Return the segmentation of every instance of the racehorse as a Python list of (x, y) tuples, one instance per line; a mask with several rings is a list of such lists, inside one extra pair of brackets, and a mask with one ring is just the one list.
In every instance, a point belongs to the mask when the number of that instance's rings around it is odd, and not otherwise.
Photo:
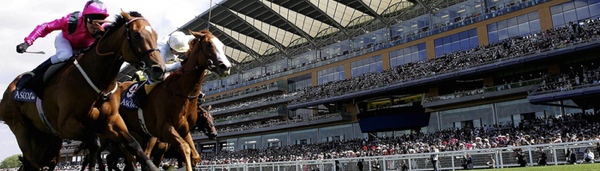
[[(146, 151), (151, 151), (151, 155), (150, 155), (153, 160), (155, 165), (159, 165), (165, 157), (165, 153), (166, 155), (169, 151), (174, 153), (180, 163), (178, 164), (181, 168), (181, 162), (186, 160), (180, 153), (176, 153), (176, 150), (181, 150), (176, 146), (173, 148), (169, 148), (170, 144), (162, 142), (157, 142), (157, 138), (153, 137), (149, 140), (148, 144), (155, 144), (154, 148), (150, 148), (146, 147)], [(211, 109), (211, 105), (206, 109), (199, 106), (199, 108), (202, 114), (200, 114), (196, 123), (196, 127), (203, 133), (211, 140), (215, 140), (218, 135), (216, 128), (214, 126), (214, 119), (209, 112)]]
[[(224, 53), (224, 44), (215, 36), (210, 32), (206, 30), (197, 32), (189, 31), (195, 37), (190, 43), (190, 49), (184, 54), (188, 57), (182, 63), (182, 67), (172, 73), (162, 82), (158, 84), (149, 93), (146, 100), (137, 108), (127, 108), (122, 106), (119, 111), (126, 123), (130, 131), (143, 135), (156, 137), (160, 141), (179, 147), (181, 153), (185, 158), (186, 167), (187, 171), (191, 171), (193, 165), (200, 161), (200, 157), (195, 148), (190, 132), (197, 120), (198, 104), (198, 98), (201, 94), (201, 86), (207, 69), (222, 77), (228, 75), (231, 65)], [(119, 87), (119, 91), (126, 91), (134, 82), (123, 82)], [(149, 155), (154, 144), (148, 143), (145, 153)]]
[[(118, 112), (119, 100), (117, 89), (117, 74), (122, 63), (126, 61), (143, 70), (153, 81), (160, 81), (164, 79), (165, 64), (157, 48), (157, 35), (149, 23), (137, 12), (121, 13), (100, 39), (95, 42), (85, 53), (70, 60), (44, 83), (43, 91), (37, 99), (37, 103), (17, 101), (14, 96), (16, 82), (20, 79), (20, 75), (10, 83), (4, 94), (3, 99), (0, 103), (0, 116), (10, 128), (15, 136), (22, 152), (24, 160), (20, 170), (37, 170), (44, 166), (49, 166), (53, 169), (61, 147), (61, 139), (80, 140), (89, 144), (95, 144), (96, 137), (107, 138), (119, 143), (122, 148), (142, 159), (152, 170), (158, 170), (143, 152), (138, 142), (132, 137)], [(98, 149), (97, 145), (89, 145), (90, 154)]]
[[(208, 139), (215, 140), (218, 134), (214, 125), (214, 121), (212, 116), (208, 111), (210, 110), (210, 106), (206, 109), (199, 107), (198, 119), (194, 128), (193, 129), (197, 128), (203, 133), (208, 136)], [(142, 147), (151, 151), (151, 155), (155, 165), (159, 165), (163, 159), (165, 154), (168, 150), (171, 151), (179, 148), (169, 148), (169, 143), (159, 142), (155, 142), (158, 140), (154, 137), (152, 137), (146, 141), (150, 142), (152, 141), (156, 143), (149, 143), (151, 144), (155, 144), (153, 148)], [(112, 142), (104, 141), (100, 150), (99, 151), (106, 149), (109, 153), (106, 157), (107, 166), (109, 171), (114, 170), (118, 170), (117, 166), (118, 158), (125, 157), (119, 149), (111, 148), (115, 146)], [(128, 162), (124, 170), (129, 170), (134, 167)], [(141, 143), (148, 137), (139, 137)], [(179, 162), (184, 160), (182, 156), (178, 155)], [(102, 162), (101, 161), (98, 155), (98, 163)], [(100, 167), (100, 171), (104, 171), (104, 168)], [(140, 145), (144, 146), (147, 145), (143, 143)]]

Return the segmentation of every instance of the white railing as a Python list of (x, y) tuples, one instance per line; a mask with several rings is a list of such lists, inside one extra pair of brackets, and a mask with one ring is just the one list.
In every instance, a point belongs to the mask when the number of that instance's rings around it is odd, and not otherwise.
[[(548, 165), (554, 165), (565, 164), (567, 160), (565, 156), (567, 149), (573, 149), (577, 156), (578, 161), (583, 160), (583, 153), (585, 149), (589, 149), (596, 153), (596, 145), (600, 140), (594, 140), (592, 141), (586, 141), (522, 146), (498, 148), (457, 151), (441, 152), (437, 153), (439, 157), (439, 168), (442, 170), (459, 170), (463, 169), (462, 162), (462, 157), (467, 153), (471, 153), (473, 164), (473, 168), (489, 168), (487, 163), (491, 155), (496, 162), (495, 168), (500, 168), (515, 167), (519, 166), (515, 156), (515, 150), (520, 149), (525, 157), (528, 166), (537, 166), (539, 157), (542, 151), (546, 153)], [(432, 170), (433, 166), (430, 159), (431, 153), (420, 153), (418, 154), (409, 154), (382, 156), (331, 159), (278, 162), (254, 163), (230, 164), (208, 165), (199, 165), (195, 170), (204, 171), (298, 171), (313, 170), (312, 168), (318, 167), (320, 171), (334, 171), (335, 160), (339, 161), (342, 165), (344, 171), (358, 170), (357, 162), (363, 158), (364, 171), (378, 171), (374, 166), (376, 161), (379, 161), (380, 165), (379, 171), (400, 170), (401, 164), (404, 162), (408, 164), (409, 170)]]

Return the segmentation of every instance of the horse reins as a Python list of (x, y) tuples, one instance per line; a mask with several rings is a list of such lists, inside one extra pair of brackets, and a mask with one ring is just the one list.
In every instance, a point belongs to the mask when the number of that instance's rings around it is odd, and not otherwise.
[(125, 25), (126, 25), (126, 35), (129, 45), (130, 49), (134, 54), (140, 62), (139, 65), (140, 65), (140, 69), (145, 70), (147, 69), (145, 63), (139, 59), (143, 58), (141, 57), (155, 51), (160, 51), (160, 50), (156, 48), (152, 48), (138, 54), (137, 51), (135, 51), (134, 45), (132, 41), (132, 36), (130, 32), (129, 31), (129, 24), (133, 23), (134, 21), (141, 20), (146, 20), (145, 18), (141, 17), (135, 17), (127, 22)]
[[(208, 64), (207, 64), (206, 68), (202, 67), (203, 66), (196, 65), (193, 69), (187, 70), (186, 71), (183, 66), (181, 69), (182, 74), (187, 72), (196, 71), (202, 71), (203, 69), (206, 70), (206, 69), (210, 70), (216, 67), (211, 59), (207, 59)], [(200, 95), (204, 95), (203, 94), (201, 90), (197, 95), (193, 96), (185, 95), (177, 92), (168, 88), (165, 83), (165, 85), (162, 86), (173, 94), (176, 95), (190, 99), (192, 99), (200, 97)], [(205, 38), (205, 35), (201, 37), (201, 38)], [(204, 56), (208, 56), (210, 55), (204, 54)], [(189, 56), (187, 59), (189, 60)], [(197, 41), (196, 39), (195, 41)], [(202, 74), (201, 72), (200, 74)]]
[[(140, 54), (137, 54), (135, 50), (134, 45), (132, 41), (131, 34), (129, 31), (129, 25), (135, 21), (138, 20), (146, 20), (145, 18), (141, 17), (136, 17), (132, 19), (131, 19), (125, 23), (126, 32), (125, 33), (127, 39), (129, 44), (130, 49), (134, 54), (138, 60), (141, 69), (145, 70), (147, 69), (144, 62), (140, 60), (143, 56), (155, 51), (159, 51), (159, 49), (155, 48), (150, 49), (145, 51)], [(83, 69), (78, 63), (76, 59), (75, 58), (74, 63), (76, 67), (84, 77), (90, 86), (101, 96), (103, 100), (107, 100), (109, 96), (115, 92), (116, 92), (118, 85), (117, 86), (116, 84), (114, 89), (106, 93), (105, 93), (96, 86), (95, 85)], [(114, 52), (102, 53), (100, 53), (98, 49), (99, 49), (97, 44), (96, 49), (96, 53), (101, 56), (105, 56), (114, 54)], [(104, 38), (104, 36), (102, 36), (99, 41), (100, 43)]]

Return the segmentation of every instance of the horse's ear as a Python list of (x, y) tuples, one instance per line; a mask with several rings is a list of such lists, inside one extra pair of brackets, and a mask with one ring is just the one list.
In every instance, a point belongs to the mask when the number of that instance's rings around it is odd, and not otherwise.
[(126, 12), (121, 9), (121, 15), (127, 19), (128, 21), (131, 17), (129, 14), (129, 13)]
[(204, 36), (201, 32), (196, 32), (191, 30), (187, 30), (191, 33), (190, 34), (197, 38)]

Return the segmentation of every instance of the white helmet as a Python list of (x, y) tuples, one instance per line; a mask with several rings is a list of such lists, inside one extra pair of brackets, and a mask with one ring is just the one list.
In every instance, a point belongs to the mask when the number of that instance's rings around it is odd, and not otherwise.
[(189, 40), (185, 34), (183, 32), (179, 31), (174, 31), (170, 36), (168, 43), (171, 48), (177, 52), (182, 53), (186, 52), (189, 48)]

